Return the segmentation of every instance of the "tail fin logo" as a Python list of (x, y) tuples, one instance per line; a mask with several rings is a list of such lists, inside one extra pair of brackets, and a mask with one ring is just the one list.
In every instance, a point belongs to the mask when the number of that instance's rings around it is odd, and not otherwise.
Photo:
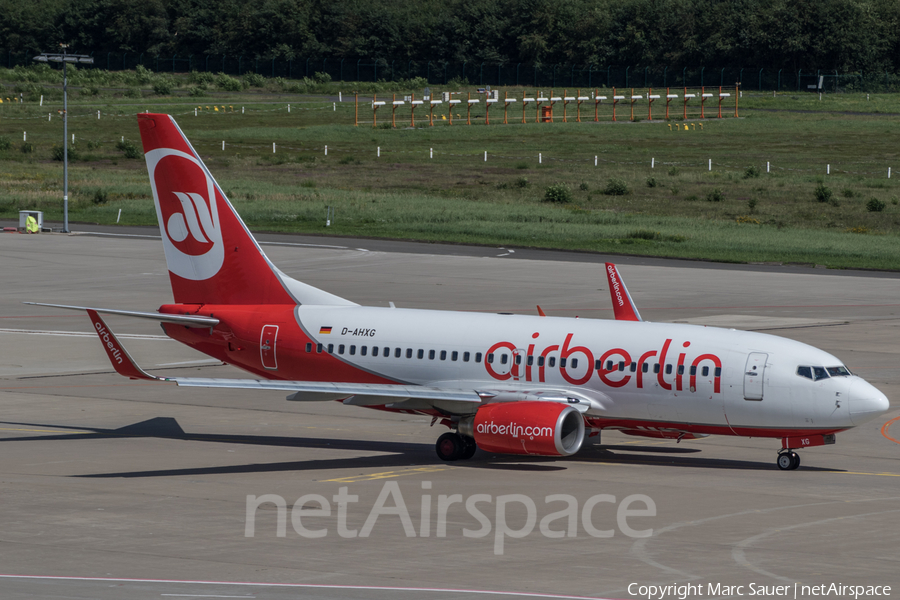
[(217, 208), (217, 188), (211, 177), (196, 157), (178, 150), (167, 148), (160, 148), (146, 153), (147, 161), (168, 267), (173, 274), (192, 280), (206, 280), (217, 274), (224, 261), (224, 247)]

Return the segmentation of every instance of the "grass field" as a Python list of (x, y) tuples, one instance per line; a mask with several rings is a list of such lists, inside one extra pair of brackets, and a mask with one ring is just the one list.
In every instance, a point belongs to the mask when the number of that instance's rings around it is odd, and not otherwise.
[[(379, 108), (379, 127), (372, 128), (370, 105), (361, 105), (360, 116), (370, 124), (354, 128), (353, 101), (335, 105), (330, 97), (243, 92), (196, 99), (72, 94), (68, 132), (75, 135), (74, 156), (70, 157), (70, 221), (114, 223), (121, 208), (121, 224), (156, 223), (143, 159), (125, 157), (139, 141), (135, 111), (172, 112), (251, 229), (557, 248), (741, 262), (751, 261), (820, 264), (835, 268), (900, 269), (900, 159), (900, 98), (890, 95), (797, 95), (743, 94), (740, 117), (687, 123), (655, 121), (591, 123), (592, 107), (579, 124), (558, 122), (521, 124), (521, 107), (510, 109), (510, 125), (502, 125), (502, 108), (491, 109), (491, 126), (484, 126), (481, 107), (472, 126), (465, 125), (464, 107), (451, 128), (445, 120), (410, 128), (408, 109), (395, 129), (380, 124), (390, 119), (390, 106)], [(53, 159), (62, 140), (61, 101), (0, 105), (0, 218), (11, 219), (23, 208), (43, 209), (47, 220), (61, 219), (62, 163)], [(326, 206), (335, 208), (334, 225), (325, 229)], [(545, 202), (548, 188), (555, 189), (554, 199), (568, 202)], [(420, 106), (417, 120), (428, 115)], [(629, 112), (620, 107), (620, 120)]]

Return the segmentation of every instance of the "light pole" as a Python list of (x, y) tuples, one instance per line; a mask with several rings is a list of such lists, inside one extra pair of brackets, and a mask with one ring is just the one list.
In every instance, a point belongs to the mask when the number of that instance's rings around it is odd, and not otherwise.
[(64, 106), (63, 110), (64, 132), (64, 155), (63, 159), (64, 165), (64, 222), (63, 233), (69, 233), (68, 220), (68, 154), (67, 147), (68, 143), (67, 124), (67, 63), (93, 64), (93, 57), (86, 55), (67, 54), (68, 44), (60, 44), (63, 53), (55, 54), (43, 53), (37, 56), (33, 57), (34, 61), (46, 63), (49, 62), (62, 62), (64, 73)]

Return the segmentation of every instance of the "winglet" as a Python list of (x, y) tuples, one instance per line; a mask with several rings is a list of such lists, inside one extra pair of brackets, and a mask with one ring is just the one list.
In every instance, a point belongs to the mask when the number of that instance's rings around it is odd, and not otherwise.
[(540, 317), (546, 317), (546, 315), (539, 305), (537, 305), (537, 311)]
[(132, 379), (161, 380), (161, 379), (147, 373), (136, 364), (96, 311), (88, 308), (87, 312), (107, 354), (113, 366), (118, 373)]
[(611, 263), (605, 263), (605, 268), (608, 280), (610, 293), (614, 310), (615, 320), (642, 321), (639, 312), (617, 270), (615, 264)]

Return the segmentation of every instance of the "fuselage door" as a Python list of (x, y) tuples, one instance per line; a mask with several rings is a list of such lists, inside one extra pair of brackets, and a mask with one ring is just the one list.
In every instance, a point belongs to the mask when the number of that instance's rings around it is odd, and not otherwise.
[(763, 399), (764, 377), (764, 372), (767, 358), (767, 354), (754, 352), (749, 354), (746, 365), (744, 375), (744, 399), (749, 400), (760, 401)]
[(264, 368), (268, 370), (277, 370), (276, 349), (276, 343), (279, 325), (266, 325), (262, 327), (260, 342), (260, 348), (261, 362)]

